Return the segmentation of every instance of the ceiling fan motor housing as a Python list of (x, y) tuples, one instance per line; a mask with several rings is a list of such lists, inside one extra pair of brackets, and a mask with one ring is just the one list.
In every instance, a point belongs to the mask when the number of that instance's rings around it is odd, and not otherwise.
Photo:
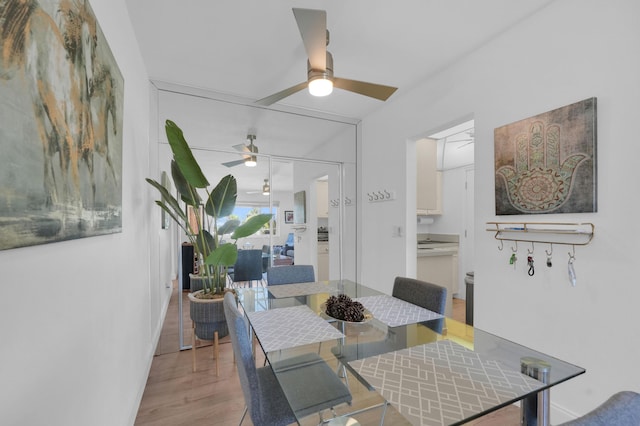
[(254, 153), (258, 153), (258, 149), (256, 145), (254, 143), (255, 138), (256, 140), (256, 136), (252, 134), (248, 134), (250, 135), (247, 135), (247, 140), (249, 141), (249, 145), (247, 148), (248, 151)]
[(324, 70), (320, 70), (312, 69), (309, 60), (307, 60), (308, 82), (318, 79), (327, 79), (333, 81), (334, 72), (333, 71), (333, 58), (330, 52), (326, 50), (326, 66)]
[(307, 81), (298, 84), (256, 101), (257, 105), (268, 106), (306, 88), (312, 96), (321, 97), (331, 94), (334, 87), (377, 99), (385, 102), (398, 88), (394, 87), (337, 77), (334, 76), (333, 57), (326, 47), (329, 43), (330, 37), (329, 32), (326, 28), (326, 11), (322, 10), (293, 8), (293, 11), (307, 55)]

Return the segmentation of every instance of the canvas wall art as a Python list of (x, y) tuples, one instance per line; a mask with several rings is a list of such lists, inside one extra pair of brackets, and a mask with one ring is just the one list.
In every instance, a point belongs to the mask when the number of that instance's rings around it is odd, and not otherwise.
[(596, 114), (596, 98), (591, 98), (494, 129), (495, 161), (495, 205), (496, 215), (597, 212), (597, 184), (596, 153), (597, 137)]
[(87, 0), (0, 0), (0, 250), (119, 232), (122, 228), (122, 143), (124, 80), (92, 10)]
[(294, 212), (291, 210), (285, 210), (284, 213), (284, 222), (287, 224), (293, 224), (294, 220)]

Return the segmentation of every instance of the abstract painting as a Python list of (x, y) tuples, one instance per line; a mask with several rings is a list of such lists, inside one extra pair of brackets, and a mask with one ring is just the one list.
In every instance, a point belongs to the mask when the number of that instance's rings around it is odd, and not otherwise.
[(597, 212), (597, 203), (596, 145), (597, 139), (596, 116), (596, 98), (594, 97), (498, 128), (494, 129), (495, 161), (495, 203), (496, 215)]
[(0, 0), (0, 250), (120, 232), (122, 227), (122, 144), (124, 80), (92, 10), (87, 0)]

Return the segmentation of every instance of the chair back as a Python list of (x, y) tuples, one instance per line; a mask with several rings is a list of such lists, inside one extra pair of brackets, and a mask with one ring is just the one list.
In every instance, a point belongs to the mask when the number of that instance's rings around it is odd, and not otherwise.
[(272, 267), (267, 270), (267, 281), (268, 285), (275, 285), (309, 282), (315, 282), (315, 275), (313, 265), (284, 265), (282, 266), (278, 266)]
[(243, 316), (238, 309), (235, 297), (232, 292), (226, 292), (224, 299), (224, 310), (231, 339), (232, 346), (237, 360), (237, 369), (240, 382), (249, 414), (254, 422), (259, 422), (261, 410), (260, 406), (261, 402), (259, 390), (259, 381), (249, 334)]
[(588, 413), (574, 420), (562, 424), (561, 426), (621, 426), (640, 425), (640, 394), (633, 391), (620, 391), (613, 395), (599, 406)]
[(237, 260), (233, 268), (233, 281), (236, 282), (252, 281), (257, 280), (262, 280), (262, 249), (251, 249), (249, 250), (239, 250)]
[[(437, 313), (444, 315), (445, 311), (447, 295), (447, 289), (438, 285), (423, 281), (404, 277), (396, 277), (392, 293), (392, 296)], [(442, 333), (444, 326), (444, 319), (441, 318), (424, 323), (427, 327), (438, 333)]]
[(446, 305), (447, 289), (438, 285), (415, 279), (403, 277), (396, 277), (393, 286), (392, 296), (440, 314), (444, 314)]

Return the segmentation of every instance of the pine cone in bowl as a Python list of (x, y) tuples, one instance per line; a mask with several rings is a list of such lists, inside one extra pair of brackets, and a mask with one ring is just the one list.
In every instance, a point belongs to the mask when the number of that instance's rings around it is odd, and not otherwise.
[(352, 322), (362, 322), (365, 318), (365, 308), (360, 302), (354, 301), (348, 296), (344, 294), (341, 294), (337, 296), (330, 296), (325, 303), (325, 313), (334, 318), (340, 320)]

